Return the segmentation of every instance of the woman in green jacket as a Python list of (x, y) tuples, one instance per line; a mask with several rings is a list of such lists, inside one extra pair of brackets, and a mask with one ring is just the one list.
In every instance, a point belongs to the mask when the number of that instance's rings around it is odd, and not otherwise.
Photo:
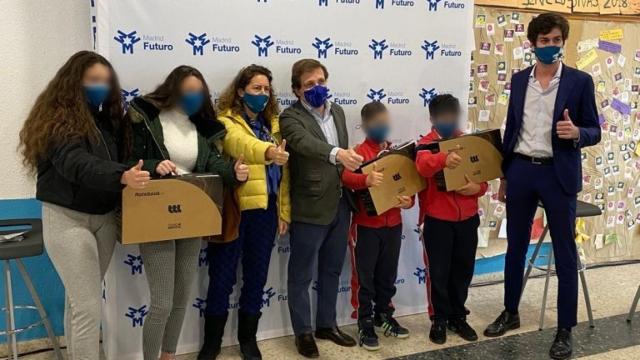
[[(248, 179), (249, 168), (240, 160), (234, 163), (224, 160), (216, 144), (221, 142), (225, 133), (225, 127), (217, 121), (207, 84), (199, 70), (189, 66), (179, 66), (172, 71), (161, 85), (150, 94), (133, 100), (129, 107), (128, 113), (134, 132), (132, 159), (144, 159), (143, 167), (154, 177), (188, 174), (192, 172), (220, 174), (226, 186), (235, 186)], [(162, 349), (161, 360), (175, 360), (175, 352), (185, 313), (186, 307), (197, 272), (201, 238), (140, 244), (140, 249), (150, 290), (150, 311), (144, 323), (143, 334), (144, 360), (158, 360), (158, 352)]]

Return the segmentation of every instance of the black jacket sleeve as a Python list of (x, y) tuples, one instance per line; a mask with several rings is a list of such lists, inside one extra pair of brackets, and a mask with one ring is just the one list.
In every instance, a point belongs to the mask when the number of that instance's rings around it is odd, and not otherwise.
[(77, 140), (55, 146), (50, 156), (50, 160), (53, 166), (63, 177), (69, 181), (91, 189), (116, 192), (121, 190), (123, 186), (120, 182), (123, 172), (127, 170), (127, 166), (116, 162), (102, 159), (90, 153), (82, 140)]
[(234, 169), (235, 163), (233, 160), (225, 160), (215, 147), (215, 145), (210, 145), (211, 150), (209, 156), (207, 160), (207, 165), (206, 170), (212, 173), (220, 175), (223, 181), (224, 185), (229, 187), (233, 187), (237, 186), (240, 182), (236, 178)]

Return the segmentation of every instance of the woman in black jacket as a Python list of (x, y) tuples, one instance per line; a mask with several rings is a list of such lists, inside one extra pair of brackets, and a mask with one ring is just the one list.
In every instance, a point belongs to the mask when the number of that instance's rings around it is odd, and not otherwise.
[(65, 329), (69, 359), (96, 359), (100, 358), (99, 341), (101, 313), (102, 280), (109, 263), (119, 231), (114, 214), (123, 187), (143, 188), (150, 179), (150, 174), (142, 169), (142, 160), (131, 169), (119, 162), (126, 158), (125, 149), (130, 148), (131, 131), (124, 121), (120, 86), (112, 66), (104, 57), (89, 51), (80, 51), (72, 56), (60, 69), (37, 99), (26, 120), (20, 134), (20, 148), (25, 166), (33, 173), (37, 173), (36, 197), (42, 202), (43, 237), (46, 249), (65, 287), (66, 294)]

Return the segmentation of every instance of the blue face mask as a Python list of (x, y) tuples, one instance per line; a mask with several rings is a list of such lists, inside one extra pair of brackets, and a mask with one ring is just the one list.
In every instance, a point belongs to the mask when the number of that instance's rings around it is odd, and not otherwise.
[(544, 64), (552, 64), (560, 61), (563, 56), (564, 51), (562, 47), (554, 46), (548, 46), (544, 47), (537, 47), (533, 50), (538, 60)]
[(96, 83), (92, 84), (86, 85), (85, 84), (84, 89), (87, 100), (89, 104), (95, 107), (99, 107), (105, 100), (108, 96), (110, 91), (109, 85), (102, 83)]
[(446, 139), (452, 137), (458, 129), (458, 127), (456, 123), (437, 123), (433, 126), (441, 137)]
[(198, 91), (188, 92), (182, 95), (180, 102), (182, 109), (188, 117), (198, 112), (201, 108), (204, 101), (204, 97), (203, 93)]
[(242, 98), (243, 98), (244, 103), (249, 109), (249, 110), (255, 114), (262, 112), (265, 108), (269, 100), (269, 96), (262, 94), (257, 95), (251, 94), (245, 92)]
[(388, 136), (390, 132), (390, 126), (385, 124), (386, 125), (378, 125), (371, 127), (365, 128), (365, 132), (368, 138), (380, 144), (386, 141)]
[(304, 92), (304, 97), (307, 103), (313, 107), (316, 108), (320, 107), (324, 105), (329, 96), (329, 90), (326, 86), (320, 85), (316, 85), (309, 89)]

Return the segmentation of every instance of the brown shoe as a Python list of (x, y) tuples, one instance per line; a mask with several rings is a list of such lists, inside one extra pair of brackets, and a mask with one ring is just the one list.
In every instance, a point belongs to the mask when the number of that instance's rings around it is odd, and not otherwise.
[(313, 336), (310, 332), (305, 334), (297, 335), (295, 338), (295, 342), (298, 353), (303, 356), (307, 358), (319, 358), (319, 352)]
[(315, 337), (319, 339), (329, 340), (336, 344), (340, 346), (348, 347), (352, 347), (356, 345), (356, 341), (351, 337), (345, 333), (341, 331), (337, 326), (332, 328), (318, 328), (315, 333)]

